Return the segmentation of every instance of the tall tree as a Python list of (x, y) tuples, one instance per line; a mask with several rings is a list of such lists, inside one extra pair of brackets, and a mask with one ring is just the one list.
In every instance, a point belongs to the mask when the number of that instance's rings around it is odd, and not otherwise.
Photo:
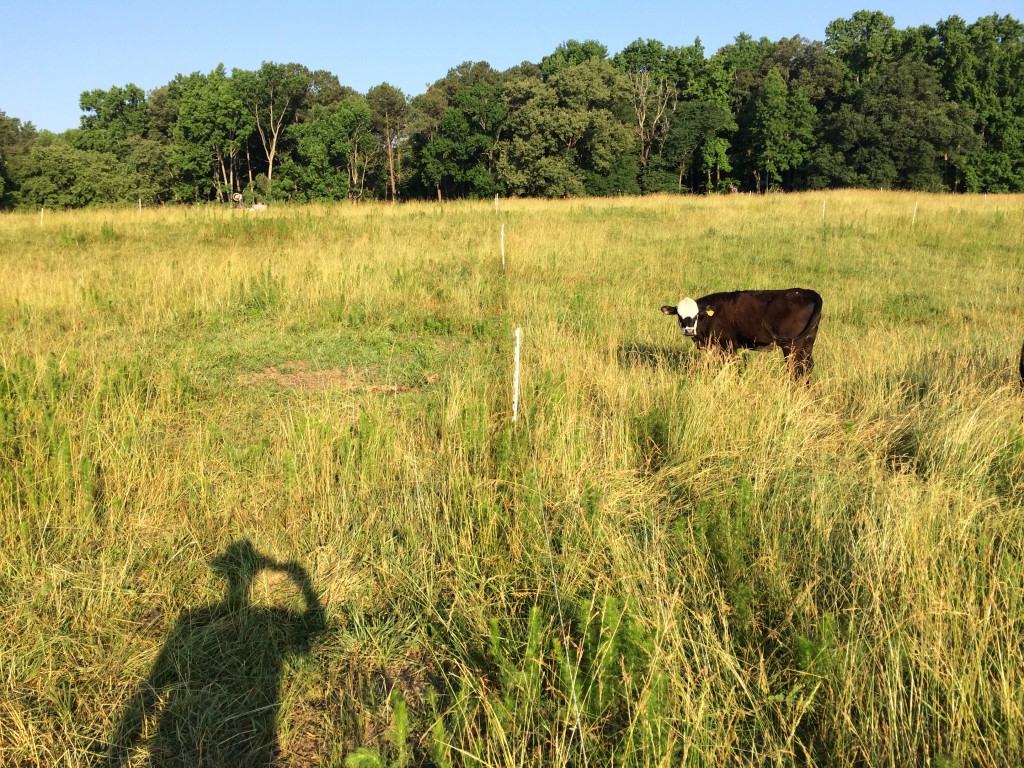
[(587, 40), (583, 42), (572, 39), (559, 45), (554, 52), (543, 58), (540, 67), (544, 80), (549, 79), (563, 70), (583, 63), (592, 59), (605, 60), (608, 56), (608, 48), (595, 40)]
[(398, 198), (398, 182), (400, 167), (400, 151), (407, 134), (408, 120), (408, 101), (403, 92), (387, 83), (383, 83), (370, 89), (367, 94), (367, 99), (370, 109), (373, 128), (379, 137), (387, 162), (390, 199), (395, 202)]
[(938, 190), (943, 188), (948, 173), (947, 164), (974, 149), (977, 139), (971, 128), (975, 118), (970, 108), (944, 101), (936, 72), (921, 61), (905, 60), (880, 65), (872, 77), (865, 81), (850, 105), (844, 105), (830, 120), (836, 148), (846, 164), (840, 182), (858, 186)]
[(737, 36), (732, 43), (721, 48), (709, 61), (709, 70), (723, 74), (728, 90), (728, 105), (737, 126), (731, 141), (731, 163), (740, 180), (754, 180), (760, 172), (755, 161), (753, 144), (754, 100), (762, 86), (768, 71), (771, 67), (769, 57), (775, 45), (763, 37), (757, 40), (744, 33)]
[(856, 11), (849, 19), (838, 19), (830, 22), (826, 28), (826, 46), (846, 64), (855, 83), (861, 83), (865, 77), (882, 64), (893, 61), (899, 56), (903, 35), (894, 27), (894, 18), (879, 11)]
[(410, 112), (410, 131), (413, 156), (419, 170), (420, 181), (440, 199), (444, 196), (490, 196), (499, 190), (495, 175), (496, 142), (505, 111), (501, 96), (500, 76), (485, 62), (465, 62), (428, 88), (427, 92), (413, 99)]
[(186, 185), (182, 190), (190, 186), (207, 187), (207, 180), (211, 183), (217, 200), (222, 201), (243, 188), (241, 160), (245, 146), (255, 127), (254, 117), (246, 108), (238, 90), (239, 84), (227, 75), (223, 65), (218, 65), (208, 76), (197, 72), (187, 77), (178, 77), (170, 86), (171, 97), (175, 101), (177, 112), (172, 131), (175, 142), (175, 155), (179, 172)]
[(798, 89), (790, 95), (786, 84), (777, 68), (772, 68), (769, 72), (760, 91), (754, 102), (753, 145), (756, 187), (761, 190), (761, 169), (765, 174), (763, 181), (766, 189), (783, 182), (783, 173), (797, 168), (808, 158), (814, 141), (815, 111), (806, 95)]
[(357, 200), (363, 196), (367, 169), (374, 156), (379, 154), (379, 144), (373, 135), (370, 109), (365, 97), (355, 93), (330, 106), (316, 105), (305, 121), (292, 125), (289, 130), (296, 140), (296, 151), (301, 163), (299, 172), (303, 182), (303, 194), (310, 199), (322, 199), (337, 200), (347, 198)]
[(681, 51), (679, 88), (680, 100), (671, 117), (671, 129), (665, 148), (665, 165), (672, 173), (674, 190), (681, 191), (685, 189), (710, 191), (734, 186), (733, 180), (722, 176), (732, 171), (731, 148), (738, 126), (732, 110), (733, 99), (731, 93), (733, 74), (727, 67), (724, 58), (717, 56), (704, 60), (703, 49), (698, 39), (693, 46)]
[(8, 116), (0, 110), (0, 209), (12, 208), (15, 204), (17, 197), (19, 164), (29, 152), (37, 137), (37, 133), (32, 123), (22, 123), (19, 119)]
[(98, 89), (81, 93), (79, 104), (82, 112), (80, 131), (75, 135), (75, 142), (80, 148), (122, 154), (123, 142), (130, 136), (142, 137), (146, 135), (149, 121), (149, 113), (144, 90), (130, 83), (123, 87), (115, 86), (106, 92)]
[(766, 78), (759, 94), (754, 100), (754, 115), (753, 130), (755, 175), (757, 190), (761, 191), (762, 179), (760, 174), (763, 169), (765, 189), (780, 182), (782, 171), (788, 167), (787, 158), (786, 135), (788, 128), (786, 102), (787, 96), (785, 83), (776, 69), (772, 69)]
[(931, 61), (939, 74), (950, 102), (969, 106), (977, 117), (974, 127), (979, 144), (957, 164), (954, 185), (963, 184), (969, 191), (1024, 191), (1024, 25), (1012, 18), (990, 15), (979, 19), (969, 26), (956, 15), (939, 23), (935, 29), (936, 42)]
[(674, 108), (677, 97), (677, 71), (674, 52), (656, 40), (636, 40), (613, 58), (614, 65), (624, 73), (631, 86), (631, 99), (636, 121), (636, 131), (639, 148), (639, 158), (642, 168), (647, 166), (656, 144), (661, 148), (669, 132), (670, 114)]
[(502, 128), (498, 154), (498, 176), (512, 194), (558, 197), (592, 193), (635, 192), (637, 171), (628, 82), (606, 59), (592, 58), (564, 69), (545, 81), (526, 73), (512, 77), (505, 83), (504, 98), (508, 115)]
[(497, 169), (498, 177), (509, 193), (515, 195), (565, 196), (575, 194), (583, 194), (584, 188), (575, 168), (560, 151), (551, 121), (558, 104), (557, 94), (552, 86), (545, 83), (538, 74), (523, 73), (507, 77), (503, 91), (503, 98), (507, 114), (499, 137)]
[(232, 80), (236, 83), (238, 96), (251, 116), (263, 150), (266, 163), (267, 194), (272, 195), (273, 172), (284, 128), (302, 105), (310, 87), (310, 72), (302, 65), (265, 62), (257, 72), (236, 69), (232, 70)]
[[(676, 176), (676, 189), (682, 191), (685, 185), (693, 190), (702, 182), (706, 191), (716, 189), (722, 182), (722, 173), (728, 173), (732, 168), (728, 155), (730, 144), (728, 138), (737, 128), (731, 112), (719, 102), (711, 99), (695, 99), (682, 102), (673, 117), (670, 133), (666, 145), (666, 159), (670, 162)], [(699, 173), (701, 181), (689, 181)]]

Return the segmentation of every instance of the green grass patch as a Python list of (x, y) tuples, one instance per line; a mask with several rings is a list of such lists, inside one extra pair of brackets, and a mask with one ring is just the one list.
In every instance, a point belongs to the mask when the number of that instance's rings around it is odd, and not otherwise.
[[(528, 201), (279, 207), (259, 215), (219, 208), (64, 212), (0, 217), (5, 273), (0, 294), (0, 630), (0, 765), (247, 764), (358, 766), (568, 765), (1012, 765), (1024, 762), (1024, 407), (1016, 365), (1024, 330), (1024, 207), (1018, 198), (833, 192), (803, 195)], [(697, 351), (658, 307), (719, 289), (814, 287), (825, 299), (811, 382), (793, 382), (777, 349), (726, 358)], [(523, 338), (519, 420), (511, 423), (513, 330)]]

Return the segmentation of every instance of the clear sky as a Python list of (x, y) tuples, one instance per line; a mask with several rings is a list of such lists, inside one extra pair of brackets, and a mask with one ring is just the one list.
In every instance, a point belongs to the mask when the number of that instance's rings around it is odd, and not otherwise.
[(613, 55), (637, 39), (654, 39), (671, 46), (691, 45), (699, 36), (709, 56), (741, 33), (773, 40), (796, 35), (823, 41), (827, 24), (862, 9), (881, 11), (893, 17), (898, 28), (915, 27), (958, 15), (968, 22), (995, 13), (1024, 20), (1024, 0), (775, 0), (600, 0), (564, 2), (557, 0), (462, 0), (278, 1), (213, 2), (196, 0), (132, 1), (26, 0), (5, 2), (0, 10), (0, 111), (41, 128), (58, 132), (79, 125), (81, 92), (133, 83), (147, 91), (170, 82), (178, 73), (209, 72), (222, 62), (226, 68), (258, 69), (262, 62), (294, 63), (335, 73), (342, 84), (363, 92), (385, 81), (414, 97), (464, 61), (485, 61), (500, 71), (525, 61), (538, 63), (565, 40), (597, 40)]

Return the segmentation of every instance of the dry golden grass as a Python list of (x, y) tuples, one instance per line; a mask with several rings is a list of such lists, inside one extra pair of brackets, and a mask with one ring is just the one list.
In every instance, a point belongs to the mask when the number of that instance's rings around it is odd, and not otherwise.
[[(218, 208), (67, 212), (0, 217), (5, 278), (0, 288), (0, 667), (0, 765), (170, 764), (389, 765), (794, 764), (840, 766), (911, 764), (1001, 766), (1024, 762), (1024, 401), (1014, 366), (1024, 337), (1024, 199), (833, 191), (793, 196), (744, 196), (280, 208), (255, 216)], [(814, 287), (826, 301), (810, 385), (792, 382), (777, 351), (726, 359), (699, 355), (657, 307), (720, 289)], [(510, 424), (512, 330), (524, 329), (521, 419)], [(216, 565), (237, 551), (255, 553), (229, 568)], [(505, 225), (506, 269), (498, 248)]]

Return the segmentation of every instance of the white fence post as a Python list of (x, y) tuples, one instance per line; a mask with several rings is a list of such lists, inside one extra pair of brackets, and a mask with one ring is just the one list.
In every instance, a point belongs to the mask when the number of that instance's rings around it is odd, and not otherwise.
[(521, 327), (516, 327), (515, 332), (514, 367), (513, 384), (512, 417), (513, 424), (517, 420), (519, 396), (520, 374), (520, 357), (521, 335)]

